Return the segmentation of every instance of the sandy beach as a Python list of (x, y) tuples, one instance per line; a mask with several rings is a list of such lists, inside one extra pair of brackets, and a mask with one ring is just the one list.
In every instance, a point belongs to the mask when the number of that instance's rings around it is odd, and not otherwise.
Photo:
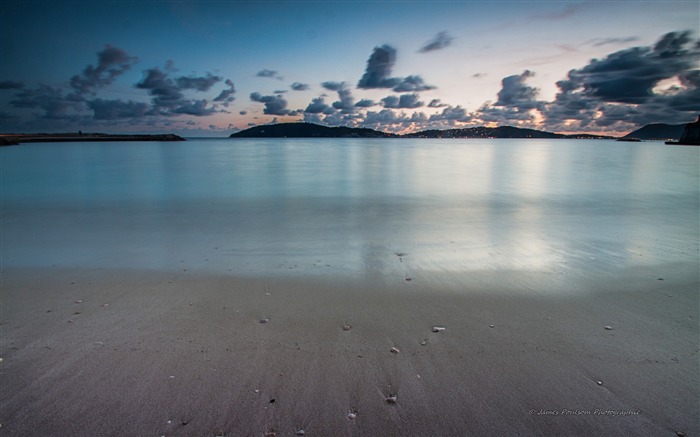
[(295, 278), (260, 279), (182, 272), (87, 269), (6, 269), (2, 275), (2, 435), (191, 435), (195, 436), (328, 435), (444, 436), (449, 435), (698, 435), (698, 276), (690, 264), (680, 263), (589, 277), (528, 272), (487, 271), (444, 275), (418, 272), (409, 282), (402, 278), (377, 279)]

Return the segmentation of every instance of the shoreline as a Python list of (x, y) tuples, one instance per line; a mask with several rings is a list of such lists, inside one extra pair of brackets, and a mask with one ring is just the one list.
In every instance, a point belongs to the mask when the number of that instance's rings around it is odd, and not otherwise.
[(555, 433), (567, 435), (696, 435), (698, 431), (698, 277), (686, 264), (659, 266), (663, 281), (642, 268), (621, 270), (619, 275), (557, 282), (538, 272), (478, 272), (441, 281), (419, 276), (409, 283), (366, 279), (240, 277), (201, 273), (134, 270), (38, 268), (5, 268), (2, 274), (2, 385), (0, 417), (3, 431), (11, 435), (265, 435), (293, 435), (301, 429), (308, 435), (542, 435)]

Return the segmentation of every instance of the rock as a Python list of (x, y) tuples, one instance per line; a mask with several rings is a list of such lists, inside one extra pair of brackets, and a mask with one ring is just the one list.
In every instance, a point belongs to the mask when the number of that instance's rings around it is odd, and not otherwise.
[(347, 331), (351, 330), (352, 327), (350, 325), (346, 324), (344, 325), (343, 325), (342, 329), (345, 331)]
[(295, 432), (295, 435), (299, 436), (303, 436), (305, 435), (305, 431), (302, 429), (300, 429)]
[(492, 324), (488, 326), (491, 328), (495, 328), (495, 325)]
[(84, 301), (80, 300), (76, 300), (75, 303), (78, 304), (82, 303)]
[(447, 328), (439, 326), (435, 326), (432, 328), (432, 332), (440, 332), (445, 330)]
[(398, 348), (394, 347), (393, 346), (390, 350), (390, 352), (395, 353), (395, 354), (400, 352)]
[(604, 329), (607, 330), (613, 330), (613, 327), (609, 326), (605, 326)]
[(264, 319), (260, 319), (259, 322), (260, 323), (265, 324), (263, 323), (267, 323), (269, 322), (269, 318), (262, 318)]
[(420, 342), (420, 345), (425, 346), (427, 344), (427, 340), (424, 340)]
[(347, 418), (350, 420), (355, 420), (357, 416), (357, 413), (352, 411), (347, 414)]
[(389, 403), (393, 404), (397, 402), (397, 395), (395, 394), (391, 394), (386, 398), (386, 402)]
[(603, 382), (601, 381), (596, 381), (597, 384), (602, 386), (603, 384)]

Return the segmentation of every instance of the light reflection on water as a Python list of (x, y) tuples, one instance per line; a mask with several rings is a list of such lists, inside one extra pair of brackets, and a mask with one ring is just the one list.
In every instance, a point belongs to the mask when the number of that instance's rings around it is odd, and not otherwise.
[(530, 270), (554, 273), (579, 269), (611, 269), (676, 262), (698, 262), (698, 147), (668, 147), (659, 142), (629, 144), (609, 141), (543, 140), (274, 139), (226, 140), (193, 140), (183, 143), (92, 143), (30, 144), (2, 149), (2, 266), (109, 266), (217, 271), (250, 274), (346, 274), (371, 276), (409, 276), (418, 271)]

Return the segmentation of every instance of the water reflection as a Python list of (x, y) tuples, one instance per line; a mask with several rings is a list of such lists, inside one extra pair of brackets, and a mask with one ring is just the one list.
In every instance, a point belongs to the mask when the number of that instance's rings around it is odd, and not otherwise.
[(602, 269), (697, 259), (698, 232), (698, 148), (667, 147), (660, 143), (625, 144), (603, 141), (529, 140), (296, 140), (274, 139), (174, 143), (30, 145), (2, 150), (2, 204), (4, 265), (44, 265), (58, 262), (79, 265), (118, 265), (136, 267), (205, 269), (258, 274), (343, 274), (402, 277), (417, 271), (530, 270), (551, 272), (595, 266)]

